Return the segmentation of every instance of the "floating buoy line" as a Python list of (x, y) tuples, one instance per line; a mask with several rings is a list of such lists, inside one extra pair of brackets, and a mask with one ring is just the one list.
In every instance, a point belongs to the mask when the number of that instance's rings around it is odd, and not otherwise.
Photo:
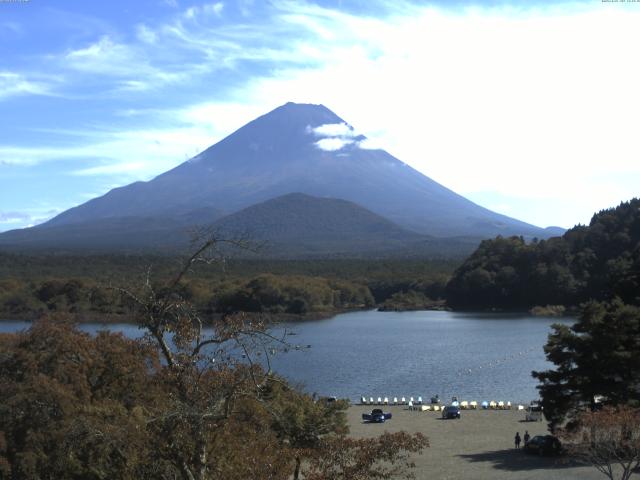
[(541, 347), (535, 346), (509, 355), (494, 359), (484, 363), (475, 365), (472, 367), (466, 367), (459, 369), (456, 373), (456, 375), (461, 376), (479, 373), (501, 366), (508, 364), (517, 360), (521, 359), (527, 355)]

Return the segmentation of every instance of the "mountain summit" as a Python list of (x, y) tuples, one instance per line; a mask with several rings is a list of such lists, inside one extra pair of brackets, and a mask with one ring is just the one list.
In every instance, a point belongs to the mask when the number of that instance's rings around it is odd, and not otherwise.
[(323, 105), (288, 103), (252, 121), (191, 159), (147, 182), (138, 182), (112, 190), (105, 195), (66, 211), (35, 229), (43, 229), (87, 222), (142, 217), (168, 220), (201, 217), (202, 221), (213, 219), (280, 196), (296, 192), (317, 197), (347, 200), (388, 219), (403, 228), (422, 234), (439, 237), (463, 236), (490, 237), (500, 234), (548, 237), (549, 233), (543, 229), (491, 211), (468, 200), (425, 176), (383, 150), (366, 148), (365, 136), (360, 135), (347, 123)]

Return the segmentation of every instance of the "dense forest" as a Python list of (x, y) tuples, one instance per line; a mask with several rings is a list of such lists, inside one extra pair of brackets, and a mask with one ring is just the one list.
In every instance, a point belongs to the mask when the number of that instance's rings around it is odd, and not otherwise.
[[(310, 318), (352, 309), (369, 308), (383, 304), (403, 308), (416, 308), (443, 297), (446, 283), (457, 262), (449, 260), (382, 259), (378, 260), (247, 260), (230, 257), (206, 266), (194, 267), (189, 279), (181, 284), (182, 294), (206, 314), (223, 314), (237, 311), (254, 312)], [(178, 257), (109, 255), (93, 256), (39, 256), (0, 254), (0, 319), (33, 319), (47, 313), (60, 312), (73, 314), (80, 320), (127, 320), (128, 304), (118, 288), (143, 284), (148, 274), (158, 281), (167, 280), (180, 262)]]
[(498, 238), (483, 241), (479, 247), (455, 272), (447, 286), (446, 295), (448, 304), (456, 308), (481, 308), (522, 309), (540, 305), (557, 305), (576, 306), (588, 300), (610, 300), (617, 297), (627, 303), (640, 304), (640, 199), (635, 199), (595, 214), (588, 226), (579, 225), (567, 231), (563, 236), (545, 240), (526, 242), (522, 237)]

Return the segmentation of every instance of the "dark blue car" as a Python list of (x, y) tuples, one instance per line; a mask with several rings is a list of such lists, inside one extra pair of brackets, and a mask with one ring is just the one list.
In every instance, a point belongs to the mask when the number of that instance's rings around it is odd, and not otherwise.
[(557, 437), (550, 435), (538, 435), (530, 439), (524, 446), (525, 453), (535, 453), (539, 455), (558, 455), (562, 453), (562, 446)]
[(380, 409), (373, 409), (370, 414), (364, 413), (362, 416), (363, 421), (373, 423), (383, 423), (387, 420), (392, 418), (392, 413), (385, 413)]
[(450, 405), (452, 406), (446, 406), (442, 411), (442, 418), (445, 419), (460, 419), (461, 417), (461, 412), (459, 407), (454, 405)]

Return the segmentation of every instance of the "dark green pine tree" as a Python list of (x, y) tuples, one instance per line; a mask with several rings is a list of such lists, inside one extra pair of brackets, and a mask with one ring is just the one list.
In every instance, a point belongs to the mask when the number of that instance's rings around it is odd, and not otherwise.
[(579, 412), (593, 405), (594, 396), (604, 396), (609, 404), (640, 406), (640, 307), (626, 305), (617, 299), (609, 303), (587, 303), (578, 322), (572, 326), (554, 325), (545, 349), (547, 359), (555, 365), (556, 369), (532, 373), (541, 383), (538, 388), (542, 398), (546, 416), (552, 429), (566, 420), (570, 420)]

